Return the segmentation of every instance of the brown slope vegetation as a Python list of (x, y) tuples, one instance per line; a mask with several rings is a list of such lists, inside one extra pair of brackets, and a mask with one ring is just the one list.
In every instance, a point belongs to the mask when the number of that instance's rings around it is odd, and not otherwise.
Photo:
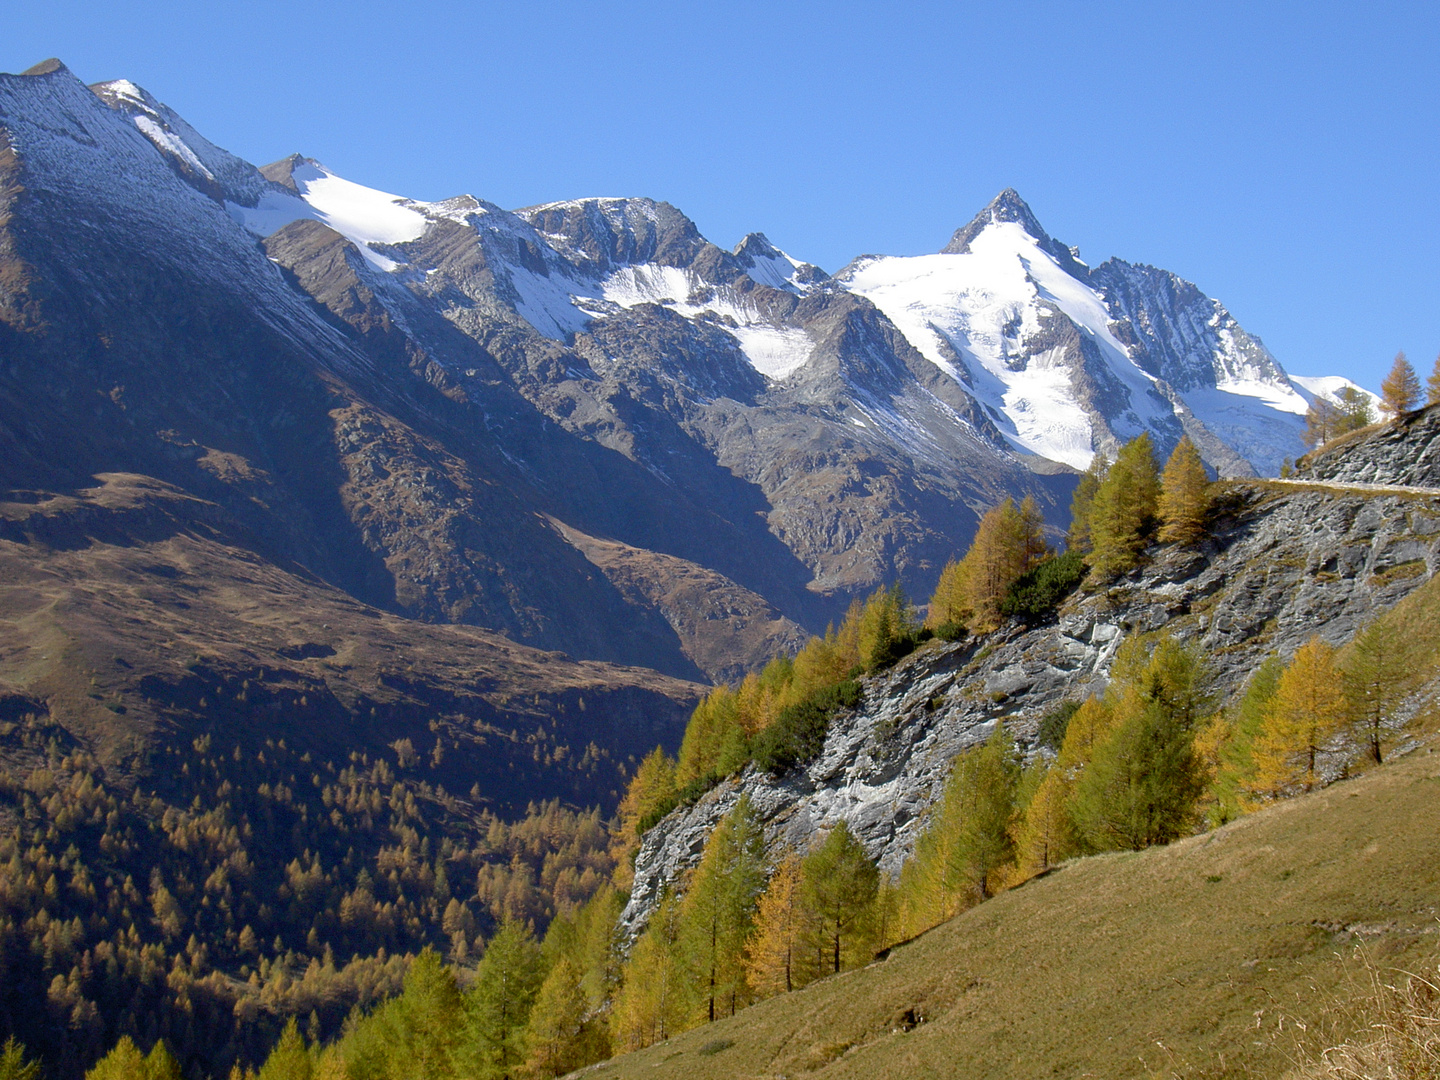
[(612, 582), (623, 597), (635, 604), (654, 606), (674, 629), (686, 656), (717, 682), (739, 682), (748, 672), (760, 669), (771, 657), (795, 654), (810, 637), (799, 625), (782, 615), (764, 597), (699, 564), (661, 553), (587, 535), (555, 520), (556, 529)]
[(366, 606), (305, 572), (258, 556), (218, 508), (142, 476), (108, 475), (98, 486), (64, 498), (31, 493), (32, 502), (0, 502), (0, 686), (6, 694), (42, 707), (104, 764), (124, 770), (135, 766), (154, 744), (212, 733), (243, 738), (282, 737), (330, 755), (383, 748), (404, 737), (429, 755), (439, 746), (434, 779), (459, 792), (479, 784), (487, 806), (512, 814), (534, 798), (556, 797), (612, 804), (623, 784), (622, 763), (662, 742), (674, 744), (699, 687), (646, 670), (611, 667), (523, 647), (479, 628), (419, 623)]
[(543, 921), (587, 897), (614, 869), (601, 812), (575, 813), (559, 803), (612, 809), (635, 759), (659, 742), (673, 746), (700, 687), (655, 673), (539, 652), (478, 628), (425, 624), (367, 606), (295, 565), (272, 557), (220, 507), (143, 475), (107, 474), (77, 493), (13, 492), (0, 505), (0, 1030), (17, 1033), (63, 1076), (74, 1076), (123, 1033), (148, 1044), (163, 1036), (191, 1069), (223, 1076), (232, 1062), (268, 1047), (285, 1016), (298, 1014), (314, 1030), (333, 1035), (350, 1008), (396, 991), (408, 957), (429, 944), (460, 964), (503, 915)]
[(595, 1068), (599, 1076), (775, 1077), (1237, 1076), (1280, 1074), (1294, 1045), (1286, 1026), (1320, 1010), (1318, 992), (1345, 992), (1346, 970), (1336, 957), (1363, 940), (1381, 964), (1411, 970), (1435, 954), (1440, 903), (1440, 835), (1434, 827), (1440, 799), (1440, 758), (1426, 746), (1382, 769), (1165, 848), (1075, 861), (967, 912), (860, 970), (764, 1002), (737, 1015)]

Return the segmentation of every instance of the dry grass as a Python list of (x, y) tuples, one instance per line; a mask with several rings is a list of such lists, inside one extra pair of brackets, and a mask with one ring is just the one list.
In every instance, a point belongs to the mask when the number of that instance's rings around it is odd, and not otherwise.
[[(1348, 975), (1338, 956), (1366, 940), (1376, 963), (1417, 972), (1434, 956), (1440, 897), (1440, 757), (1423, 747), (1365, 776), (1272, 808), (1214, 832), (1159, 849), (1080, 860), (981, 905), (894, 951), (882, 962), (767, 1001), (735, 1016), (602, 1066), (594, 1074), (603, 1077), (685, 1076), (688, 1080), (775, 1077), (1277, 1077), (1297, 1062), (1293, 1017), (1306, 1015), (1318, 1000), (1347, 1000)], [(723, 1038), (734, 1045), (703, 1056), (699, 1048)]]
[[(1366, 951), (1359, 951), (1362, 974), (1349, 997), (1337, 1000), (1312, 1024), (1299, 1024), (1301, 1064), (1284, 1075), (1286, 1080), (1432, 1080), (1440, 1076), (1440, 971), (1432, 964), (1425, 975), (1379, 967)], [(1325, 1036), (1336, 1032), (1344, 1033), (1333, 1046)]]

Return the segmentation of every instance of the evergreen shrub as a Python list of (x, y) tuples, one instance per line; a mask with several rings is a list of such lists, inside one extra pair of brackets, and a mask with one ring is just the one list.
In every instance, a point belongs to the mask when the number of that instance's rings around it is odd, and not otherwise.
[(758, 767), (778, 777), (794, 766), (811, 761), (822, 749), (831, 716), (841, 708), (853, 707), (861, 700), (862, 691), (859, 682), (847, 681), (819, 690), (802, 701), (782, 709), (774, 723), (759, 733), (753, 741), (752, 759)]
[(1083, 580), (1087, 567), (1080, 551), (1070, 550), (1061, 555), (1050, 558), (1020, 576), (1011, 586), (1002, 604), (1002, 613), (1007, 616), (1018, 617), (1027, 622), (1035, 622), (1051, 613)]

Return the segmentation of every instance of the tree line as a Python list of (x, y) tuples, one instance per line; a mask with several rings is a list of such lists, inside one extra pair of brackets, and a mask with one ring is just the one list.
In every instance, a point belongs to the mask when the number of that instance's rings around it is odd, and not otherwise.
[[(1334, 402), (1317, 395), (1307, 410), (1304, 440), (1307, 447), (1318, 447), (1333, 439), (1376, 423), (1377, 417), (1371, 396), (1353, 387), (1347, 386), (1337, 391)], [(1440, 356), (1436, 360), (1435, 365), (1423, 388), (1418, 376), (1402, 350), (1396, 356), (1389, 372), (1381, 384), (1380, 405), (1385, 415), (1395, 418), (1412, 411), (1422, 404), (1427, 406), (1440, 403)]]
[(46, 713), (28, 713), (0, 724), (0, 734), (28, 765), (0, 772), (0, 1030), (42, 1053), (53, 1077), (75, 1077), (122, 1036), (148, 1048), (163, 1041), (190, 1075), (228, 1072), (231, 1063), (262, 1057), (289, 1016), (314, 1040), (338, 1035), (352, 1009), (371, 1006), (397, 993), (411, 958), (429, 946), (462, 968), (473, 969), (495, 929), (508, 921), (542, 926), (610, 887), (620, 855), (610, 822), (596, 809), (580, 811), (554, 801), (530, 806), (524, 818), (510, 823), (429, 781), (427, 761), (403, 740), (379, 754), (359, 750), (336, 762), (272, 739), (220, 746), (212, 735), (160, 751), (145, 782), (126, 791)]
[[(898, 878), (882, 874), (844, 821), (825, 831), (805, 850), (767, 849), (758, 813), (743, 795), (710, 833), (697, 866), (663, 893), (645, 930), (627, 950), (615, 929), (624, 894), (607, 886), (579, 908), (556, 917), (539, 940), (525, 922), (503, 921), (474, 970), (451, 964), (429, 949), (410, 962), (400, 994), (354, 1013), (338, 1038), (322, 1042), (291, 1021), (256, 1074), (236, 1069), (233, 1080), (380, 1080), (556, 1076), (619, 1052), (637, 1049), (871, 960), (878, 949), (898, 943), (1071, 857), (1164, 844), (1309, 789), (1321, 781), (1321, 757), (1343, 764), (1357, 755), (1381, 761), (1390, 718), (1415, 681), (1399, 669), (1393, 629), (1375, 623), (1342, 654), (1313, 637), (1288, 662), (1273, 656), (1258, 668), (1235, 705), (1217, 708), (1203, 655), (1165, 633), (1132, 636), (1118, 650), (1106, 689), (1048, 717), (1040, 736), (1049, 749), (1026, 763), (1010, 733), (997, 720), (985, 738), (959, 755)], [(141, 1061), (139, 1047), (123, 1041), (88, 1076), (108, 1080), (107, 1061)]]

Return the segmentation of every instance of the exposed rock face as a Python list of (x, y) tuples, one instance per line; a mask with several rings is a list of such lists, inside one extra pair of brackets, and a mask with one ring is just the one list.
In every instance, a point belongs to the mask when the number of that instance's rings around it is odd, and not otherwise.
[(692, 807), (675, 811), (645, 836), (637, 859), (634, 891), (622, 921), (631, 934), (643, 926), (663, 886), (696, 862), (710, 829), (746, 792), (765, 820), (767, 841), (803, 850), (818, 832), (846, 820), (884, 870), (894, 874), (912, 850), (926, 810), (939, 794), (955, 754), (989, 736), (998, 720), (1024, 745), (1032, 742), (1042, 716), (1065, 700), (1078, 700), (1103, 688), (1115, 651), (1127, 635), (1163, 628), (1198, 647), (1209, 662), (1213, 689), (1222, 699), (1236, 692), (1268, 653), (1289, 655), (1314, 633), (1336, 645), (1440, 571), (1440, 498), (1238, 484), (1231, 487), (1210, 539), (1197, 550), (1154, 549), (1146, 566), (1106, 589), (1071, 597), (1052, 624), (1027, 630), (1013, 625), (985, 638), (960, 644), (928, 643), (889, 672), (865, 680), (864, 705), (835, 719), (819, 760), (778, 780), (752, 769), (716, 788)]
[[(265, 541), (346, 589), (419, 618), (487, 626), (537, 646), (689, 676), (725, 677), (752, 664), (758, 642), (725, 620), (679, 620), (665, 589), (622, 589), (565, 540), (566, 531), (700, 568), (748, 593), (791, 625), (818, 631), (857, 594), (897, 579), (924, 596), (947, 558), (965, 547), (979, 515), (1008, 496), (1035, 495), (1055, 528), (1063, 527), (1074, 467), (1143, 429), (1166, 448), (1188, 430), (1220, 471), (1234, 475), (1279, 464), (1273, 430), (1221, 393), (1246, 379), (1284, 390), (1285, 373), (1218, 305), (1172, 274), (1116, 262), (1091, 271), (1008, 189), (929, 260), (991, 259), (986, 272), (1023, 279), (1003, 310), (980, 312), (976, 297), (1014, 284), (963, 280), (914, 326), (915, 307), (861, 287), (859, 270), (832, 277), (752, 233), (730, 252), (711, 244), (676, 207), (644, 198), (574, 200), (509, 211), (468, 195), (426, 204), (358, 187), (299, 154), (259, 169), (216, 146), (142, 89), (122, 80), (86, 88), (58, 63), (0, 79), (0, 302), (15, 411), (0, 411), (0, 423), (23, 425), (9, 482), (39, 483), (57, 461), (76, 478), (121, 468), (159, 476), (240, 513)], [(105, 438), (49, 448), (45, 431), (73, 428), (75, 403), (103, 398)], [(1001, 384), (1017, 373), (1050, 396), (1021, 402)], [(231, 466), (176, 468), (176, 448), (194, 448), (194, 457)]]
[(1298, 478), (1329, 482), (1399, 484), (1420, 487), (1440, 487), (1440, 407), (1433, 405), (1401, 417), (1374, 430), (1343, 439), (1306, 457), (1295, 472)]

